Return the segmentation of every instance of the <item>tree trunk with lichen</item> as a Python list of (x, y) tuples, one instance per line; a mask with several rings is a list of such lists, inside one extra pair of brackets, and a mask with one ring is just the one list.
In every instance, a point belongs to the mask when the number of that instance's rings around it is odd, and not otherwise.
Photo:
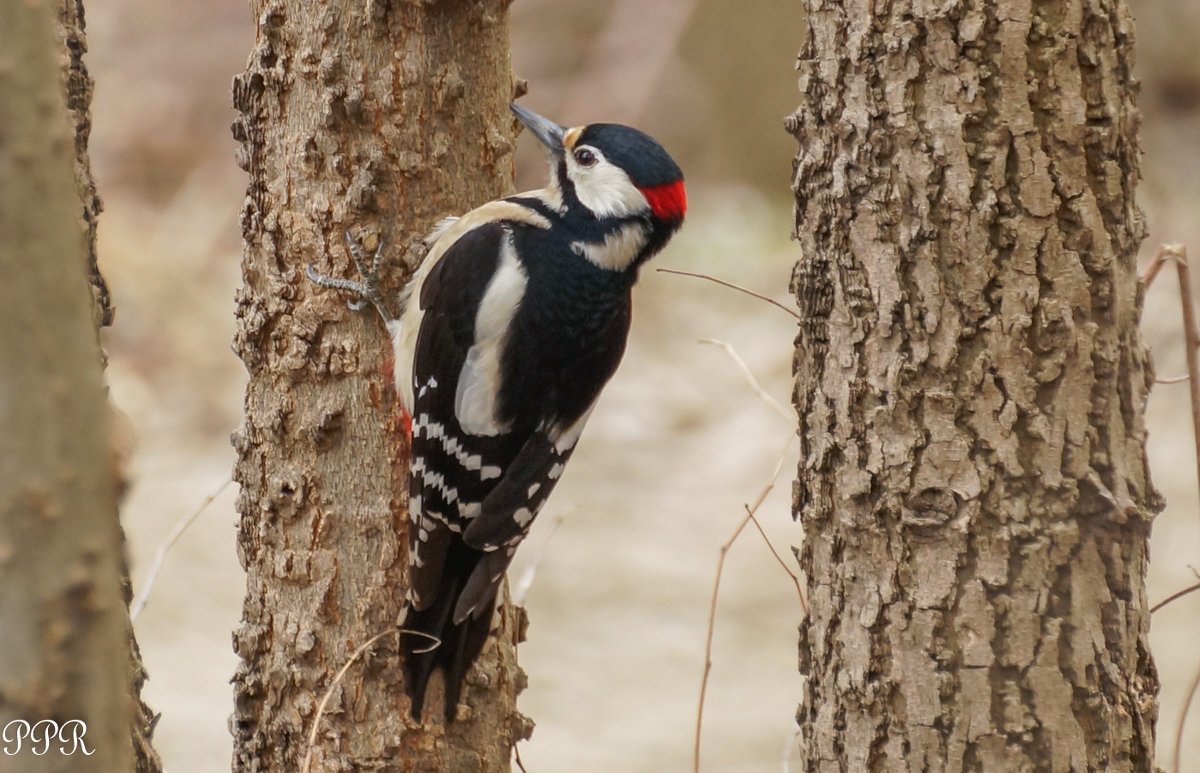
[(28, 771), (153, 771), (157, 761), (148, 745), (148, 713), (138, 700), (141, 672), (129, 625), (127, 582), (117, 508), (121, 479), (111, 448), (109, 412), (96, 325), (105, 319), (99, 295), (88, 292), (99, 276), (94, 257), (94, 193), (87, 168), (86, 131), (90, 83), (82, 66), (82, 19), (79, 6), (50, 3), (0, 3), (0, 47), (8, 59), (0, 78), (0, 287), (0, 407), (0, 431), (6, 442), (0, 465), (0, 727), (4, 761)]
[(804, 321), (797, 341), (795, 402), (802, 419), (802, 451), (794, 507), (806, 533), (799, 559), (807, 575), (810, 616), (801, 628), (800, 659), (806, 686), (799, 712), (804, 770), (1153, 771), (1157, 679), (1148, 648), (1147, 536), (1160, 502), (1146, 466), (1143, 414), (1150, 382), (1148, 358), (1137, 329), (1141, 301), (1134, 258), (1144, 227), (1133, 197), (1138, 168), (1132, 21), (1122, 0), (868, 3), (806, 0), (807, 41), (799, 57), (801, 107), (786, 122), (800, 145), (795, 161), (796, 233), (801, 248), (792, 284)]
[(437, 711), (423, 727), (410, 721), (394, 633), (376, 642), (334, 686), (310, 747), (308, 739), (321, 700), (353, 653), (375, 635), (394, 630), (403, 603), (407, 560), (407, 448), (387, 363), (391, 344), (374, 312), (354, 313), (341, 294), (321, 289), (304, 278), (306, 263), (329, 275), (355, 277), (344, 236), (350, 230), (370, 248), (382, 236), (386, 289), (395, 293), (422, 257), (422, 238), (441, 216), (460, 213), (511, 191), (514, 122), (506, 106), (515, 94), (508, 52), (507, 2), (493, 1), (403, 3), (347, 0), (252, 0), (258, 38), (247, 69), (234, 83), (239, 162), (251, 177), (242, 217), (245, 249), (234, 346), (249, 371), (245, 422), (236, 434), (240, 558), (249, 575), (242, 623), (234, 638), (237, 654), (234, 769), (296, 771), (309, 753), (313, 770), (412, 770), (507, 771), (513, 745), (531, 729), (514, 704), (524, 676), (514, 662), (518, 611), (505, 601), (497, 616), (499, 630), (470, 675), (459, 720), (445, 728)]

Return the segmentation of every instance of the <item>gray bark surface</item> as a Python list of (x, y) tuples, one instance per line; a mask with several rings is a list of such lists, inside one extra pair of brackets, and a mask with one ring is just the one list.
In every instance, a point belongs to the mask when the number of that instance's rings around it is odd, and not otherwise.
[(806, 533), (799, 557), (808, 578), (809, 618), (801, 628), (800, 667), (807, 686), (798, 713), (807, 771), (1153, 771), (1157, 679), (1149, 651), (1145, 580), (1149, 526), (1161, 505), (1146, 464), (1143, 416), (1151, 375), (1138, 327), (1141, 300), (1134, 257), (1145, 228), (1133, 197), (1139, 175), (1132, 22), (1123, 1), (862, 4), (807, 0), (807, 41), (799, 57), (801, 106), (786, 124), (799, 142), (793, 174), (800, 253), (792, 284), (804, 320), (797, 342), (795, 403), (802, 420), (802, 451), (793, 507)]

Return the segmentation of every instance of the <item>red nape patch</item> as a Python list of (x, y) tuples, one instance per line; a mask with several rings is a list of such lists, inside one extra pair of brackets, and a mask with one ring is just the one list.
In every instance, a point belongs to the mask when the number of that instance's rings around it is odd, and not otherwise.
[(655, 186), (640, 188), (650, 206), (653, 213), (658, 219), (669, 220), (682, 219), (687, 209), (687, 198), (683, 179), (673, 182)]

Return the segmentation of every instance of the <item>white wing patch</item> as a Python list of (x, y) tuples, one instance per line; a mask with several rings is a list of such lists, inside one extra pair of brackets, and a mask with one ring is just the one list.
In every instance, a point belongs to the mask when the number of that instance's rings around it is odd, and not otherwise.
[[(414, 406), (413, 369), (417, 339), (419, 334), (423, 312), (420, 308), (419, 300), (422, 286), (429, 273), (451, 246), (467, 233), (482, 225), (499, 220), (507, 219), (545, 229), (550, 228), (550, 222), (543, 216), (525, 206), (505, 200), (496, 200), (488, 203), (460, 217), (447, 217), (439, 221), (426, 239), (429, 251), (425, 259), (403, 291), (401, 297), (405, 304), (401, 318), (388, 325), (393, 344), (395, 385), (404, 407), (411, 411)], [(547, 195), (542, 191), (534, 191), (524, 195), (541, 198)]]
[(509, 429), (496, 416), (498, 394), (501, 380), (500, 365), (506, 344), (509, 326), (519, 307), (527, 284), (527, 276), (514, 250), (510, 234), (506, 233), (501, 245), (501, 252), (499, 264), (486, 290), (476, 316), (474, 345), (469, 350), (459, 375), (455, 398), (455, 413), (463, 430), (468, 434), (480, 436), (495, 436)]

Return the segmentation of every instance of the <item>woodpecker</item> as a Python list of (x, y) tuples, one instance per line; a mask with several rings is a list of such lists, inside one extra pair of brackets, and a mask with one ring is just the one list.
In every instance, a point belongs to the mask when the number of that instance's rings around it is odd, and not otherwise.
[(657, 141), (635, 128), (606, 122), (566, 128), (514, 103), (510, 109), (549, 151), (550, 175), (545, 188), (493, 201), (456, 218), (444, 219), (427, 239), (428, 255), (401, 295), (402, 313), (395, 319), (379, 292), (375, 265), (369, 267), (350, 242), (363, 282), (308, 275), (323, 286), (355, 292), (375, 304), (387, 324), (394, 348), (396, 387), (410, 427), (409, 528), (409, 587), (402, 627), (428, 636), (401, 636), (412, 716), (420, 722), (428, 682), (436, 669), (444, 672), (446, 721), (454, 720), (465, 674), (487, 641), (499, 585), (518, 545), (559, 479), (600, 394), (623, 356), (631, 319), (631, 291), (641, 266), (663, 248), (684, 221), (686, 194), (681, 169)]

